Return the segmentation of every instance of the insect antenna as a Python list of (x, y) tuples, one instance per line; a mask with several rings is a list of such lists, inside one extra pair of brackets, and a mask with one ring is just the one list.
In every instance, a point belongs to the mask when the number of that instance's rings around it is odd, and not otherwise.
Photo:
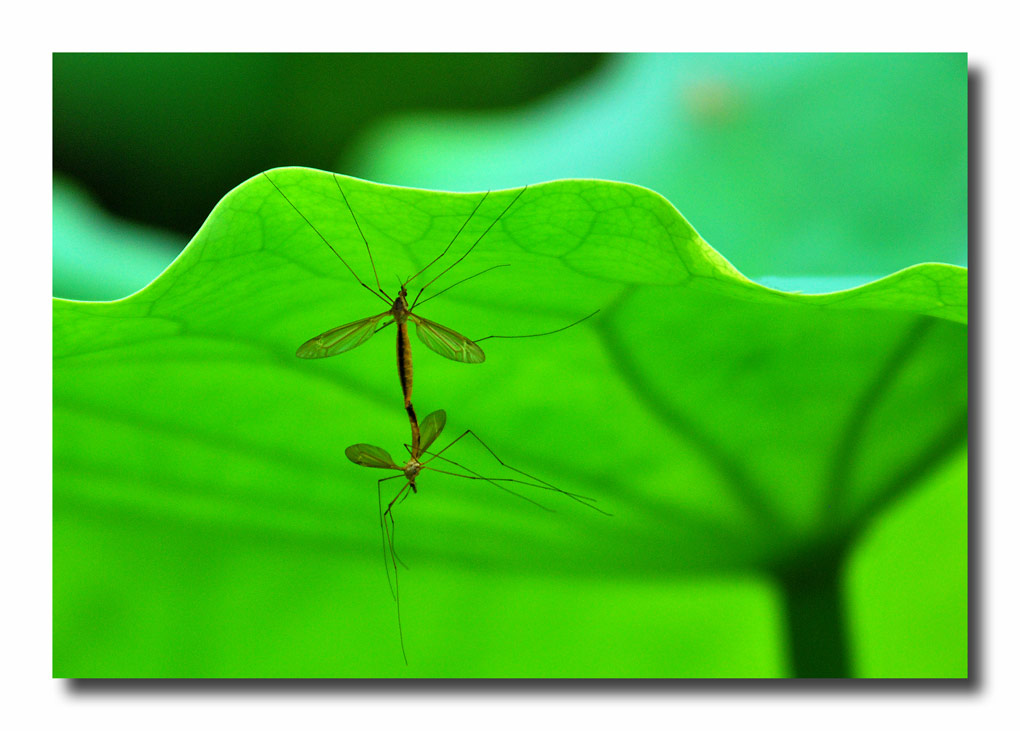
[(299, 215), (339, 259), (350, 272), (360, 285), (375, 296), (381, 299), (388, 304), (392, 305), (392, 299), (387, 296), (381, 289), (378, 292), (363, 282), (354, 270), (338, 252), (326, 238), (297, 207), (274, 181), (264, 172), (264, 176)]
[(423, 268), (409, 278), (404, 284), (405, 286), (422, 273), (434, 264), (446, 254), (480, 207), (491, 191), (486, 191), (475, 207), (443, 251)]
[(477, 343), (485, 340), (494, 338), (507, 339), (520, 338), (539, 337), (554, 334), (570, 328), (581, 323), (597, 314), (601, 310), (597, 310), (570, 324), (552, 331), (542, 333), (521, 335), (491, 335), (476, 339), (473, 342)]
[(491, 229), (527, 190), (528, 186), (524, 186), (521, 190), (506, 207), (489, 225), (476, 240), (458, 259), (432, 279), (422, 286), (415, 298), (415, 303), (425, 289), (463, 260), (477, 245)]

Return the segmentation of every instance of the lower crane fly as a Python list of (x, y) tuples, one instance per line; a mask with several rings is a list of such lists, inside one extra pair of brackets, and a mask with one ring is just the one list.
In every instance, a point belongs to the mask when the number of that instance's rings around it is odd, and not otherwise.
[[(446, 424), (446, 412), (438, 409), (422, 419), (419, 446), (405, 445), (409, 453), (409, 460), (402, 466), (397, 464), (388, 452), (380, 447), (367, 444), (355, 444), (346, 448), (345, 454), (352, 462), (365, 467), (392, 470), (401, 473), (379, 479), (377, 483), (380, 528), (382, 533), (384, 563), (391, 593), (396, 603), (398, 626), (402, 653), (406, 664), (407, 658), (402, 629), (399, 594), (398, 563), (405, 566), (396, 553), (394, 542), (395, 524), (392, 508), (417, 491), (417, 482), (422, 472), (426, 470), (467, 479), (484, 481), (548, 511), (552, 510), (500, 483), (512, 483), (556, 492), (609, 517), (607, 512), (593, 505), (594, 499), (563, 490), (503, 462), (470, 428), (436, 453), (428, 452), (429, 448), (441, 434)], [(486, 477), (442, 455), (467, 435), (473, 437), (504, 467), (525, 477), (532, 481), (506, 477)], [(402, 477), (407, 481), (390, 502), (383, 508), (382, 483)], [(436, 459), (470, 474), (441, 469), (431, 465)], [(390, 566), (394, 572), (390, 582)]]

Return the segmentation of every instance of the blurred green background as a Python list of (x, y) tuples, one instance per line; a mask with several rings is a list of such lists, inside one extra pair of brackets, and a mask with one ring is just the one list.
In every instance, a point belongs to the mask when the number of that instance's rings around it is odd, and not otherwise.
[[(301, 272), (246, 278), (267, 263), (237, 259), (232, 304), (179, 273), (187, 326), (205, 334), (195, 342), (153, 312), (56, 302), (54, 393), (54, 674), (60, 676), (534, 676), (764, 677), (831, 673), (876, 677), (963, 677), (967, 675), (966, 434), (955, 428), (936, 455), (925, 437), (966, 398), (965, 325), (895, 312), (853, 320), (693, 293), (667, 277), (632, 290), (605, 285), (648, 276), (627, 270), (649, 244), (623, 224), (612, 232), (627, 242), (601, 274), (583, 257), (538, 288), (564, 261), (554, 233), (545, 232), (523, 259), (495, 229), (475, 264), (514, 258), (514, 275), (444, 298), (441, 321), (477, 337), (512, 313), (527, 331), (601, 305), (605, 323), (584, 333), (502, 348), (480, 375), (421, 356), (420, 393), (436, 388), (452, 419), (497, 440), (508, 461), (596, 495), (619, 511), (607, 529), (599, 516), (566, 509), (551, 523), (497, 497), (466, 507), (436, 502), (464, 488), (443, 482), (403, 505), (404, 613), (412, 665), (402, 666), (376, 538), (373, 480), (342, 458), (345, 444), (369, 440), (396, 452), (402, 429), (389, 345), (377, 342), (282, 389), (294, 347), (316, 331), (368, 314), (369, 298), (349, 289), (330, 261), (259, 192), (220, 212), (203, 243), (231, 239), (231, 219), (254, 215), (300, 256), (334, 287), (301, 294)], [(966, 265), (966, 57), (962, 55), (55, 55), (54, 60), (54, 296), (86, 301), (124, 298), (162, 272), (226, 192), (260, 170), (297, 163), (393, 184), (471, 191), (573, 177), (599, 177), (643, 185), (664, 195), (714, 248), (755, 281), (790, 291), (827, 292), (862, 283), (923, 261)], [(817, 496), (820, 466), (782, 483), (783, 464), (845, 465), (852, 475), (824, 479), (867, 487), (895, 469), (916, 468), (900, 488), (847, 534), (805, 517), (803, 489)], [(578, 353), (607, 362), (578, 403), (656, 391), (661, 402), (689, 392), (665, 414), (647, 403), (625, 418), (596, 410), (583, 422), (599, 439), (585, 437), (558, 392), (570, 392)], [(718, 442), (756, 477), (762, 499), (794, 517), (782, 534), (745, 527), (720, 486)], [(668, 505), (689, 502), (726, 528), (689, 535), (693, 524), (655, 518), (656, 489)], [(309, 424), (277, 402), (320, 389), (347, 409), (327, 410)], [(231, 325), (265, 329), (274, 354), (225, 352)], [(645, 383), (641, 332), (681, 380)], [(892, 397), (866, 386), (898, 361), (903, 369)], [(628, 559), (580, 558), (598, 535)], [(899, 340), (926, 343), (920, 370), (900, 352)], [(331, 242), (347, 236), (330, 202), (313, 221), (332, 222)], [(522, 443), (529, 417), (544, 421), (540, 445)], [(93, 345), (93, 355), (70, 326), (84, 316)], [(804, 418), (822, 432), (813, 442), (792, 426)], [(835, 353), (849, 363), (835, 379), (824, 365)], [(385, 256), (388, 232), (382, 223), (369, 235)], [(631, 463), (647, 447), (656, 457), (638, 469)], [(239, 454), (263, 459), (232, 473)], [(538, 558), (495, 556), (533, 547)], [(731, 561), (719, 546), (746, 544)], [(849, 333), (875, 333), (873, 348)], [(797, 349), (796, 367), (776, 369)], [(259, 383), (272, 390), (253, 403)]]

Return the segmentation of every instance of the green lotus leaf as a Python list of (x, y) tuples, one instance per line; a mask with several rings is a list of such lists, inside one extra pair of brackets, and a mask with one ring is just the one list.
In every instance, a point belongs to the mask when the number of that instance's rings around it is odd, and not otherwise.
[[(748, 280), (707, 244), (667, 200), (642, 187), (598, 180), (562, 180), (533, 186), (492, 226), (519, 190), (492, 191), (468, 221), (481, 196), (391, 187), (299, 167), (282, 170), (261, 174), (226, 195), (179, 258), (145, 289), (116, 302), (54, 301), (54, 674), (61, 676), (389, 677), (744, 677), (797, 675), (966, 673), (966, 616), (951, 612), (928, 666), (892, 666), (872, 651), (873, 606), (846, 593), (883, 568), (864, 548), (899, 528), (882, 528), (907, 497), (947, 489), (952, 510), (938, 511), (949, 534), (966, 525), (967, 273), (957, 266), (924, 263), (855, 289), (814, 296), (777, 291)], [(454, 363), (413, 340), (415, 405), (420, 415), (444, 408), (448, 421), (435, 450), (470, 428), (506, 463), (567, 491), (593, 497), (610, 518), (550, 490), (513, 486), (547, 511), (485, 482), (424, 471), (414, 494), (394, 508), (403, 627), (409, 664), (401, 659), (394, 603), (386, 587), (376, 481), (387, 473), (354, 465), (343, 452), (352, 443), (377, 444), (401, 461), (409, 436), (394, 359), (394, 327), (333, 358), (301, 360), (294, 350), (315, 335), (390, 307), (357, 284), (345, 261), (371, 290), (377, 285), (352, 209), (368, 243), (381, 287), (391, 293), (439, 254), (468, 219), (446, 257), (412, 282), (428, 295), (498, 264), (414, 310), (482, 344), (484, 364)], [(467, 436), (443, 455), (484, 476), (515, 476)], [(953, 603), (967, 592), (958, 570), (961, 547), (933, 580)], [(554, 330), (598, 309), (594, 318), (549, 337), (480, 340)], [(382, 483), (385, 501), (403, 486), (400, 479)], [(435, 284), (429, 281), (478, 243)], [(855, 606), (868, 621), (850, 625)]]

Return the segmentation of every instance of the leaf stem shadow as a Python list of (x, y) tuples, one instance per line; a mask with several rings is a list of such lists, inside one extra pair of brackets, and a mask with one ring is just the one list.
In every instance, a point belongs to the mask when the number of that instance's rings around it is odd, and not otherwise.
[(610, 360), (632, 392), (651, 413), (680, 438), (692, 444), (720, 474), (731, 495), (760, 523), (773, 529), (785, 527), (786, 521), (771, 503), (763, 498), (764, 492), (741, 461), (713, 439), (689, 416), (673, 406), (651, 386), (619, 337), (619, 330), (610, 323), (620, 304), (633, 294), (635, 288), (631, 287), (624, 291), (613, 304), (603, 309), (607, 313), (594, 326), (600, 337)]

